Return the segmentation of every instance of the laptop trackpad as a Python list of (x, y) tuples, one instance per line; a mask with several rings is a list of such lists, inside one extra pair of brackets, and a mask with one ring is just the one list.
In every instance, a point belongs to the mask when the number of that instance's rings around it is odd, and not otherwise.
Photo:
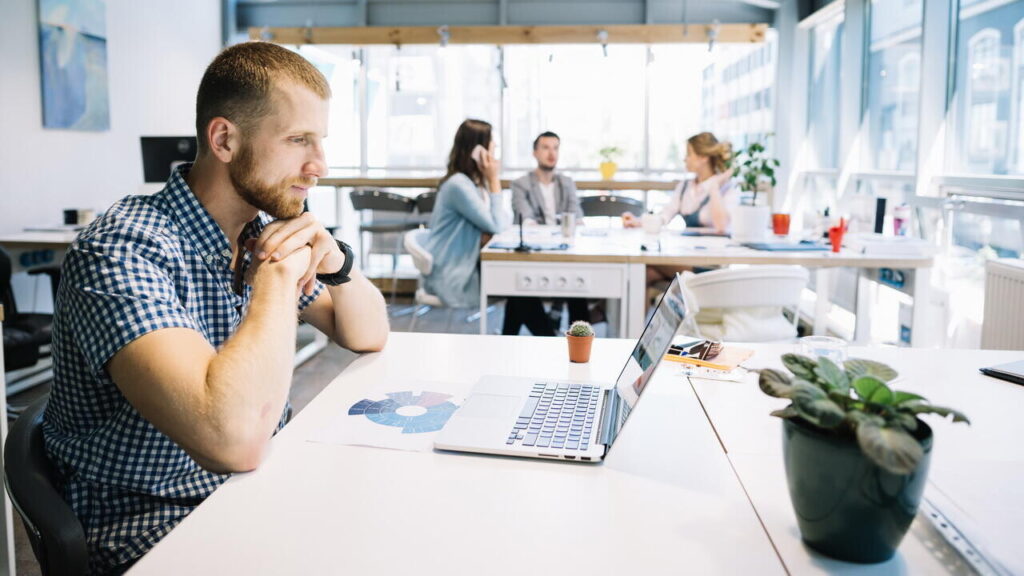
[(523, 400), (520, 396), (510, 396), (487, 394), (474, 394), (467, 399), (459, 410), (460, 417), (469, 417), (493, 419), (493, 418), (510, 417), (516, 413), (522, 406)]

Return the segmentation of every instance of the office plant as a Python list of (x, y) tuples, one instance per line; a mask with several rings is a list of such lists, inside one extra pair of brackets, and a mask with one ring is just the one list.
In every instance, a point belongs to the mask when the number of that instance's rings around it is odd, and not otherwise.
[(969, 422), (965, 415), (953, 409), (933, 405), (920, 395), (894, 389), (890, 383), (899, 375), (891, 366), (865, 359), (848, 359), (841, 367), (827, 358), (814, 359), (796, 354), (784, 354), (781, 361), (791, 374), (769, 368), (760, 371), (759, 386), (766, 395), (790, 400), (791, 404), (770, 414), (784, 419), (783, 445), (788, 487), (803, 539), (810, 547), (842, 560), (869, 563), (891, 558), (916, 514), (926, 482), (933, 440), (932, 429), (918, 417), (927, 413), (952, 417), (954, 422)]
[(573, 322), (566, 334), (569, 352), (569, 358), (571, 362), (582, 363), (589, 362), (592, 344), (595, 334), (591, 324), (585, 321), (579, 320)]
[(779, 160), (768, 155), (765, 146), (759, 142), (753, 142), (748, 147), (739, 150), (729, 163), (733, 173), (733, 177), (738, 179), (740, 189), (751, 193), (750, 205), (757, 206), (757, 195), (763, 185), (769, 185), (772, 190), (777, 184), (774, 170), (780, 166)]

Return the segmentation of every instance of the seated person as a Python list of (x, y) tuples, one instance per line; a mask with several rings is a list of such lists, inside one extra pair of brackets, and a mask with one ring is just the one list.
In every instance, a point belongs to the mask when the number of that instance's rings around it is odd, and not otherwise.
[[(721, 142), (710, 132), (703, 132), (688, 138), (685, 164), (688, 172), (695, 174), (695, 179), (682, 181), (672, 193), (671, 199), (662, 209), (660, 215), (663, 225), (669, 224), (677, 215), (682, 216), (687, 228), (706, 228), (716, 233), (724, 234), (729, 230), (730, 212), (739, 202), (739, 190), (726, 166), (731, 156), (731, 143)], [(648, 285), (663, 281), (671, 280), (679, 268), (656, 266), (647, 266)], [(624, 228), (641, 227), (640, 219), (627, 212), (622, 214)]]
[(510, 216), (504, 206), (504, 195), (499, 177), (500, 163), (493, 155), (492, 125), (484, 121), (468, 119), (457, 130), (449, 157), (447, 173), (441, 181), (429, 226), (431, 231), (424, 245), (433, 257), (432, 273), (424, 278), (424, 289), (440, 298), (446, 306), (462, 308), (479, 306), (480, 288), (480, 249), (490, 238), (510, 226)]
[(160, 193), (123, 198), (81, 233), (66, 255), (56, 302), (53, 335), (54, 381), (43, 424), (46, 449), (62, 484), (63, 494), (80, 520), (88, 540), (89, 573), (122, 573), (140, 558), (233, 473), (257, 468), (274, 433), (284, 425), (293, 368), (297, 317), (312, 324), (342, 346), (358, 351), (380, 351), (388, 338), (388, 323), (383, 296), (353, 265), (351, 249), (334, 239), (302, 206), (309, 190), (327, 171), (321, 140), (326, 136), (330, 87), (323, 75), (299, 55), (272, 43), (250, 42), (230, 46), (214, 59), (202, 78), (197, 97), (198, 154), (195, 163), (177, 167)]
[[(521, 216), (524, 224), (557, 225), (562, 214), (572, 213), (578, 223), (582, 223), (583, 214), (574, 181), (568, 176), (555, 172), (559, 156), (560, 138), (554, 132), (544, 132), (535, 139), (533, 145), (533, 154), (537, 162), (537, 168), (511, 183), (513, 212), (517, 221)], [(550, 321), (543, 308), (542, 299), (533, 297), (510, 298), (506, 305), (502, 334), (514, 335), (519, 333), (521, 325), (526, 324), (533, 335), (554, 335), (561, 318), (562, 299), (553, 301)], [(587, 301), (581, 298), (565, 299), (569, 309), (570, 322), (588, 318)], [(552, 326), (545, 326), (549, 322)]]

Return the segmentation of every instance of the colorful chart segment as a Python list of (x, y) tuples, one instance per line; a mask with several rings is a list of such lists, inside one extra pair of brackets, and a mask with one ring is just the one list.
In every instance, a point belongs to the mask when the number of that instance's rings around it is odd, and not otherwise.
[[(370, 420), (381, 425), (401, 427), (403, 435), (439, 431), (458, 407), (448, 400), (452, 396), (445, 394), (426, 391), (417, 394), (411, 391), (387, 393), (387, 399), (381, 400), (363, 399), (352, 406), (347, 413), (351, 416), (364, 415)], [(425, 408), (425, 413), (413, 416), (408, 416), (398, 413), (399, 408), (410, 406)]]

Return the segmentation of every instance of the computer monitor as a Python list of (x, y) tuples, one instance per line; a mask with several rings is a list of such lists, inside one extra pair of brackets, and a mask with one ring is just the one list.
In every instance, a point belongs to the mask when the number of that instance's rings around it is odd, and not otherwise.
[(197, 139), (193, 136), (163, 137), (141, 136), (141, 145), (144, 175), (144, 181), (148, 183), (161, 183), (166, 182), (170, 175), (172, 168), (183, 162), (191, 162), (195, 160), (197, 148)]

